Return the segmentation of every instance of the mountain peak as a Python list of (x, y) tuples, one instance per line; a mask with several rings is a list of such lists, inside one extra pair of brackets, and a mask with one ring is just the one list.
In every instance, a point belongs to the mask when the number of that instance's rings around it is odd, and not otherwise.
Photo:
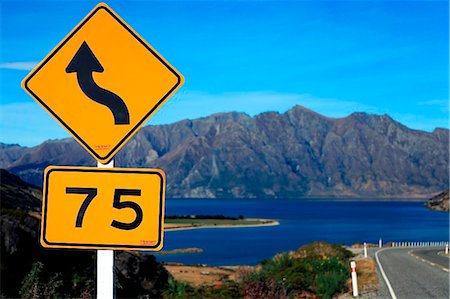
[(325, 118), (326, 117), (322, 115), (317, 112), (314, 111), (301, 105), (299, 105), (297, 104), (289, 110), (288, 109), (288, 113), (290, 111), (298, 113), (306, 113), (311, 114), (318, 115)]

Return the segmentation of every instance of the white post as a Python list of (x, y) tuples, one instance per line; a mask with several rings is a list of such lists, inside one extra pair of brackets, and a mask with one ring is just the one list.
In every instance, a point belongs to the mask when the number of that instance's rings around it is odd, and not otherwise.
[(351, 261), (351, 273), (352, 283), (353, 297), (358, 297), (358, 293), (357, 278), (356, 267), (356, 263), (355, 261)]
[(382, 248), (382, 240), (380, 237), (379, 242), (379, 248)]
[(364, 244), (364, 257), (367, 258), (367, 245), (365, 241)]
[(446, 244), (445, 249), (445, 254), (448, 255), (449, 253), (449, 246), (450, 245)]
[[(114, 295), (114, 254), (113, 250), (97, 250), (97, 299), (112, 299)], [(102, 164), (99, 162), (97, 162), (97, 167), (102, 168), (114, 168), (114, 160), (112, 160), (107, 164)]]

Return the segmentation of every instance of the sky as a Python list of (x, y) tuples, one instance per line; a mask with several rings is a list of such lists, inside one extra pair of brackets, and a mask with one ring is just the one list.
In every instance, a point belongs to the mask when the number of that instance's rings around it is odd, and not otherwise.
[[(413, 129), (432, 131), (437, 127), (449, 127), (449, 16), (448, 1), (223, 1), (143, 1), (107, 1), (108, 5), (178, 70), (185, 76), (185, 84), (150, 120), (147, 124), (166, 124), (189, 118), (203, 117), (217, 112), (240, 111), (252, 116), (267, 111), (284, 112), (296, 105), (301, 105), (329, 117), (344, 117), (354, 112), (386, 114)], [(0, 0), (0, 142), (34, 146), (48, 139), (64, 138), (71, 136), (21, 88), (21, 80), (99, 3), (92, 1), (26, 1)]]

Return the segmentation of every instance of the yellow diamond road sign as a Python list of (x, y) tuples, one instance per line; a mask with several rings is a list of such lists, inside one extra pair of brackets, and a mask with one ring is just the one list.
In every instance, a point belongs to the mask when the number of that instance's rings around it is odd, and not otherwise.
[(148, 44), (127, 24), (105, 4), (99, 4), (22, 82), (23, 88), (40, 104), (91, 154), (99, 161), (103, 163), (109, 162), (117, 152), (184, 82), (182, 75)]

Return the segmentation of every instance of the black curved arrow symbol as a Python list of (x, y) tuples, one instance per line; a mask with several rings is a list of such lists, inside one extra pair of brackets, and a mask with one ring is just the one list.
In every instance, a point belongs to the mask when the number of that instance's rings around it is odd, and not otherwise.
[(92, 74), (94, 72), (103, 72), (104, 69), (85, 41), (83, 43), (78, 50), (68, 65), (65, 71), (68, 73), (76, 72), (78, 83), (81, 89), (89, 98), (98, 103), (104, 105), (111, 110), (114, 118), (115, 125), (130, 124), (128, 109), (123, 100), (117, 95), (108, 90), (104, 89), (95, 83)]

